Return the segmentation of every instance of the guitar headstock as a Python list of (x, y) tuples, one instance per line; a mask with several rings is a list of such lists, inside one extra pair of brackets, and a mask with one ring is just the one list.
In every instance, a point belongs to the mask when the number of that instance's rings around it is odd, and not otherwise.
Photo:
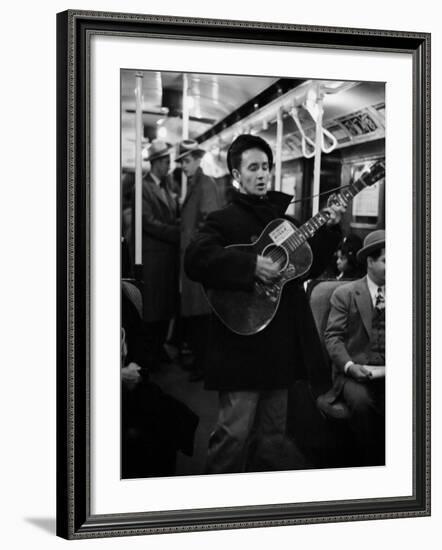
[(368, 172), (362, 174), (361, 178), (366, 186), (371, 186), (373, 185), (385, 177), (385, 160), (377, 160), (370, 168)]

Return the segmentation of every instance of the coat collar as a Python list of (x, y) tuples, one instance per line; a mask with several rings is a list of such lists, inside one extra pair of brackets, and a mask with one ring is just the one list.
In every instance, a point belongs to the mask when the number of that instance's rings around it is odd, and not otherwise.
[(183, 205), (187, 202), (194, 191), (203, 174), (201, 167), (198, 167), (190, 181), (190, 183), (188, 179), (188, 184), (186, 196)]
[(292, 199), (292, 196), (281, 192), (273, 191), (269, 191), (266, 195), (261, 197), (242, 193), (235, 191), (232, 201), (250, 208), (259, 207), (267, 207), (273, 210), (276, 216), (283, 216)]
[(162, 188), (156, 183), (152, 176), (150, 172), (149, 172), (144, 179), (144, 180), (158, 199), (170, 209), (171, 209), (171, 205), (169, 201), (169, 194), (166, 190), (163, 194)]

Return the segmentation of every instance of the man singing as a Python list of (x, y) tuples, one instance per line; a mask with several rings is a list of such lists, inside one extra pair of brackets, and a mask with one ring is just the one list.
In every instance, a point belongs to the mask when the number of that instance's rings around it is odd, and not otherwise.
[[(285, 437), (288, 387), (297, 379), (306, 377), (309, 366), (322, 360), (319, 341), (311, 311), (301, 281), (293, 280), (285, 284), (276, 314), (267, 327), (254, 335), (246, 336), (235, 334), (213, 315), (209, 327), (209, 342), (205, 381), (206, 389), (219, 391), (219, 409), (217, 421), (209, 442), (207, 473), (216, 473), (272, 470), (277, 468), (275, 461), (283, 447)], [(268, 191), (273, 163), (272, 150), (266, 141), (254, 135), (240, 135), (230, 146), (227, 157), (228, 170), (240, 187), (230, 204), (223, 209), (209, 214), (200, 230), (187, 249), (185, 257), (185, 269), (190, 279), (200, 282), (207, 288), (238, 290), (252, 290), (257, 280), (267, 284), (279, 277), (279, 266), (268, 257), (228, 248), (227, 245), (253, 243), (271, 220), (283, 217), (292, 197), (280, 192)], [(329, 220), (309, 242), (315, 258), (307, 277), (317, 277), (327, 265), (341, 239), (341, 234), (338, 224), (344, 209), (341, 205), (328, 207)]]

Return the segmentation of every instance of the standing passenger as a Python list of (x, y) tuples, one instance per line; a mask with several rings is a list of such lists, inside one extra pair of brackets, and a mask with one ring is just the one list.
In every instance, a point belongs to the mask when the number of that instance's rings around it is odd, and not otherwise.
[(215, 181), (204, 173), (201, 167), (201, 161), (206, 151), (200, 148), (198, 142), (191, 140), (183, 140), (180, 145), (179, 154), (175, 160), (181, 164), (183, 173), (187, 176), (187, 191), (181, 211), (181, 314), (187, 341), (194, 355), (194, 361), (189, 379), (191, 381), (197, 381), (203, 379), (203, 371), (206, 353), (210, 307), (204, 295), (200, 284), (189, 279), (183, 269), (184, 252), (196, 231), (200, 228), (206, 217), (209, 213), (222, 207), (223, 203)]
[(167, 177), (170, 166), (170, 145), (156, 139), (150, 146), (147, 159), (151, 165), (151, 171), (143, 178), (142, 201), (142, 251), (143, 273), (143, 317), (149, 367), (152, 371), (159, 368), (160, 361), (167, 358), (163, 347), (166, 340), (170, 321), (176, 313), (178, 301), (179, 239), (179, 224), (177, 218), (177, 208), (176, 201), (168, 185)]

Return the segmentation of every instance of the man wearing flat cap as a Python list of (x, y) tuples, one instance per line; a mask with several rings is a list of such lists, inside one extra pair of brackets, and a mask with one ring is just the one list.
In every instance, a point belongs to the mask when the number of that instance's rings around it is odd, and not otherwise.
[(143, 317), (149, 366), (153, 370), (157, 369), (165, 353), (163, 348), (167, 335), (169, 323), (176, 313), (178, 300), (179, 240), (179, 223), (177, 217), (177, 202), (170, 189), (167, 178), (170, 166), (170, 145), (160, 140), (154, 140), (148, 150), (148, 159), (152, 168), (143, 179), (142, 196), (142, 251), (143, 273)]
[(201, 161), (206, 152), (196, 141), (188, 139), (180, 142), (178, 155), (174, 160), (181, 165), (183, 173), (187, 176), (187, 192), (181, 208), (181, 256), (181, 314), (183, 322), (185, 335), (194, 355), (194, 361), (189, 378), (190, 381), (202, 380), (204, 367), (207, 343), (207, 333), (210, 307), (202, 291), (201, 285), (189, 279), (183, 270), (184, 253), (195, 232), (202, 224), (209, 213), (220, 208), (224, 205), (215, 180), (204, 173), (201, 167)]
[(350, 420), (361, 455), (361, 465), (377, 465), (385, 463), (385, 230), (376, 230), (366, 236), (363, 246), (357, 253), (357, 259), (367, 264), (367, 276), (339, 287), (335, 290), (331, 298), (331, 307), (327, 327), (324, 334), (325, 345), (334, 366), (335, 379), (332, 390), (322, 397), (320, 408), (325, 409), (337, 399), (342, 397), (350, 412)]

